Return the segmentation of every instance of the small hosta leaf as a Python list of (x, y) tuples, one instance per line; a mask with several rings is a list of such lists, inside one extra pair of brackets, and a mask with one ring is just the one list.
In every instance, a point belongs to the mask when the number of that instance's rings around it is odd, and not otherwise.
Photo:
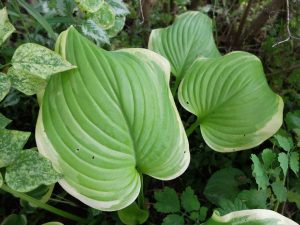
[(52, 184), (58, 181), (62, 176), (54, 170), (50, 161), (42, 156), (34, 149), (30, 149), (22, 151), (16, 161), (12, 164), (7, 167), (5, 176), (5, 180), (8, 186), (14, 190), (20, 192), (28, 192), (34, 189), (43, 184), (48, 185)]
[(280, 164), (280, 166), (285, 176), (286, 176), (288, 170), (289, 162), (288, 155), (285, 153), (279, 153), (278, 158), (278, 160)]
[(0, 113), (0, 128), (5, 128), (11, 121), (11, 120), (7, 118)]
[(13, 56), (12, 61), (13, 68), (16, 70), (25, 72), (46, 80), (52, 75), (61, 72), (69, 70), (75, 68), (75, 67), (64, 59), (57, 53), (47, 48), (37, 44), (31, 43), (27, 43), (18, 47)]
[(272, 184), (271, 186), (274, 193), (276, 197), (279, 202), (283, 202), (287, 200), (287, 195), (288, 193), (286, 188), (282, 182), (278, 181), (277, 181), (273, 183)]
[(157, 202), (154, 204), (154, 208), (159, 212), (166, 213), (172, 213), (179, 212), (180, 210), (180, 204), (179, 199), (175, 190), (171, 188), (167, 187), (166, 187), (161, 191), (157, 191), (154, 193), (154, 197)]
[(75, 0), (75, 1), (78, 5), (81, 10), (84, 11), (91, 12), (89, 13), (94, 13), (99, 10), (101, 6), (104, 2), (104, 0)]
[(181, 204), (185, 211), (189, 212), (198, 210), (200, 209), (200, 205), (199, 201), (192, 188), (191, 187), (187, 187), (183, 193), (182, 192), (181, 199)]
[(106, 30), (106, 31), (110, 38), (115, 37), (123, 28), (125, 24), (125, 18), (126, 20), (125, 16), (118, 16), (115, 18), (115, 22), (114, 25), (110, 28)]
[(22, 149), (26, 143), (30, 135), (30, 133), (29, 132), (25, 132), (12, 130), (0, 129), (0, 169), (1, 167), (5, 167), (7, 166), (17, 159)]
[(221, 56), (215, 44), (213, 36), (211, 19), (206, 15), (200, 12), (194, 11), (189, 11), (177, 17), (173, 25), (163, 29), (158, 29), (152, 30), (149, 40), (148, 48), (162, 55), (170, 61), (172, 73), (180, 80), (186, 71), (198, 57), (214, 57)]
[(238, 198), (244, 202), (247, 207), (251, 209), (260, 208), (266, 208), (267, 198), (267, 191), (263, 190), (258, 190), (253, 189), (249, 190), (245, 190), (241, 192), (238, 194)]
[(270, 149), (264, 149), (261, 155), (262, 157), (262, 158), (264, 165), (265, 168), (268, 169), (272, 166), (273, 163), (276, 159), (276, 153), (275, 153)]
[(101, 27), (105, 30), (109, 29), (109, 28), (113, 27), (113, 26), (115, 22), (115, 15), (113, 11), (110, 7), (105, 1), (101, 6), (99, 10), (91, 15), (90, 17), (97, 25)]
[(261, 61), (255, 55), (245, 52), (232, 52), (224, 56), (208, 59), (202, 58), (198, 58), (186, 72), (179, 88), (178, 93), (178, 97), (181, 105), (188, 111), (197, 116), (203, 138), (207, 144), (213, 149), (220, 152), (230, 152), (248, 149), (257, 146), (277, 132), (282, 123), (283, 107), (283, 102), (282, 98), (273, 92), (267, 82)]
[(40, 91), (44, 90), (47, 84), (47, 80), (44, 79), (24, 71), (14, 69), (12, 66), (8, 71), (8, 75), (11, 79), (12, 87), (27, 95), (33, 95), (40, 92)]
[(286, 151), (289, 152), (293, 147), (293, 141), (291, 137), (287, 137), (279, 134), (275, 134), (277, 135), (274, 135), (274, 137), (277, 141), (279, 146), (280, 147)]
[(289, 164), (292, 171), (297, 175), (299, 171), (299, 153), (297, 152), (292, 152), (290, 156), (290, 160)]
[(6, 74), (0, 72), (0, 101), (2, 101), (8, 93), (10, 89), (11, 85), (11, 82), (9, 78)]
[(147, 220), (149, 216), (149, 212), (147, 210), (141, 209), (138, 206), (136, 202), (133, 202), (132, 204), (127, 207), (123, 209), (118, 211), (118, 215), (120, 219), (123, 223), (127, 225), (131, 225), (144, 224)]
[(6, 8), (5, 7), (0, 10), (0, 45), (2, 45), (5, 41), (15, 30), (14, 26), (11, 24), (8, 18), (8, 16)]
[(251, 210), (244, 210), (230, 213), (223, 216), (221, 216), (219, 212), (215, 211), (210, 219), (201, 225), (231, 225), (235, 224), (244, 225), (298, 225), (297, 223), (287, 218), (276, 212), (270, 210), (264, 209), (253, 209)]
[(255, 154), (251, 154), (251, 159), (253, 163), (253, 174), (255, 178), (257, 184), (260, 189), (266, 190), (269, 184), (269, 179), (267, 175), (266, 174), (265, 168), (263, 166), (260, 160)]
[(166, 216), (163, 221), (162, 225), (184, 225), (184, 220), (183, 216), (175, 214), (171, 214), (167, 216)]
[(98, 46), (101, 46), (105, 44), (110, 44), (109, 37), (106, 31), (98, 25), (91, 19), (87, 19), (80, 27), (83, 34), (97, 43)]
[(130, 13), (129, 12), (129, 11), (126, 5), (123, 1), (124, 0), (106, 0), (106, 1), (110, 6), (116, 16), (124, 16)]
[(216, 172), (210, 177), (204, 190), (204, 194), (207, 199), (213, 203), (217, 205), (221, 199), (228, 199), (233, 201), (236, 197), (239, 192), (239, 187), (241, 184), (245, 184), (246, 175), (240, 170), (235, 168), (226, 168), (220, 170)]

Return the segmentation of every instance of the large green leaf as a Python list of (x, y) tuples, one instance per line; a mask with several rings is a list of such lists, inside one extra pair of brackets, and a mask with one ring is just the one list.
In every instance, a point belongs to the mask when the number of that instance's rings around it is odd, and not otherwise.
[(145, 49), (130, 49), (113, 52), (108, 52), (97, 47), (91, 42), (79, 34), (74, 28), (70, 28), (59, 36), (56, 48), (68, 61), (77, 66), (77, 68), (57, 75), (51, 78), (46, 89), (36, 129), (36, 138), (39, 151), (53, 162), (54, 167), (64, 175), (64, 179), (59, 182), (66, 191), (88, 205), (101, 210), (112, 211), (124, 208), (132, 203), (139, 194), (141, 183), (140, 174), (145, 174), (163, 180), (169, 180), (177, 177), (184, 172), (188, 165), (190, 158), (187, 139), (178, 113), (168, 86), (170, 70), (170, 66), (166, 60), (157, 54)]
[(187, 72), (179, 88), (178, 94), (180, 103), (184, 108), (197, 116), (200, 127), (204, 140), (212, 149), (222, 152), (229, 152), (247, 149), (257, 146), (270, 137), (279, 129), (282, 123), (283, 103), (281, 97), (277, 95), (270, 89), (266, 80), (261, 62), (257, 57), (249, 53), (243, 52), (233, 52), (221, 57), (210, 59), (198, 58)]
[(210, 219), (202, 225), (231, 225), (235, 224), (244, 225), (300, 225), (295, 222), (287, 218), (276, 212), (270, 210), (264, 209), (255, 209), (251, 210), (243, 210), (230, 213), (223, 216), (220, 216), (218, 212), (216, 210), (213, 215), (211, 219)]
[(0, 44), (1, 46), (4, 42), (15, 30), (14, 26), (11, 24), (8, 18), (8, 16), (6, 8), (4, 6), (4, 8), (0, 10)]
[(148, 48), (160, 54), (168, 59), (171, 64), (172, 73), (180, 80), (184, 76), (184, 72), (190, 67), (196, 58), (200, 56), (209, 58), (219, 56), (220, 54), (217, 49), (213, 38), (212, 27), (212, 22), (209, 17), (202, 13), (194, 11), (189, 11), (177, 17), (173, 25), (163, 29), (156, 29), (151, 32)]
[(10, 165), (6, 168), (5, 179), (8, 186), (14, 190), (20, 192), (28, 192), (33, 190), (43, 184), (45, 185), (49, 185), (54, 183), (61, 178), (61, 175), (56, 172), (52, 167), (52, 165), (50, 161), (42, 156), (34, 149), (25, 150), (21, 152), (16, 160)]

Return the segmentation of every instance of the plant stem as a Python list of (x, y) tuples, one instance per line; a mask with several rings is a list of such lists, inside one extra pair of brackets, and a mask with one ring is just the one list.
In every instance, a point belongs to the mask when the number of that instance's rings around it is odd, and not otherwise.
[(1, 189), (21, 199), (31, 203), (39, 207), (55, 214), (63, 217), (73, 221), (84, 221), (85, 219), (72, 214), (56, 208), (40, 201), (34, 198), (23, 193), (22, 193), (15, 191), (7, 186), (3, 184), (1, 187)]
[(140, 173), (141, 181), (141, 188), (138, 198), (137, 202), (138, 200), (138, 205), (140, 209), (145, 209), (144, 198), (144, 190), (142, 189), (144, 189), (143, 185), (144, 187), (143, 182), (143, 177), (142, 173)]
[(197, 118), (197, 120), (187, 129), (186, 130), (187, 137), (189, 137), (193, 132), (200, 124), (199, 122), (200, 122), (199, 118)]
[(180, 80), (177, 76), (176, 79), (176, 80), (174, 85), (172, 89), (172, 94), (175, 99), (177, 91), (177, 90), (180, 84), (181, 80), (181, 78)]

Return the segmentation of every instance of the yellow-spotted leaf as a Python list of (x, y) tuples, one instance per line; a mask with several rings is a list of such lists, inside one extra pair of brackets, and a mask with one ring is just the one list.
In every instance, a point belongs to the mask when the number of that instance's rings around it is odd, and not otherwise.
[(204, 225), (231, 225), (235, 224), (244, 225), (299, 225), (299, 224), (284, 216), (276, 212), (270, 210), (264, 209), (254, 209), (252, 210), (245, 210), (237, 211), (221, 216), (216, 210), (213, 214), (211, 218), (206, 222), (202, 224)]
[(83, 11), (86, 11), (92, 13), (97, 12), (100, 8), (101, 6), (104, 2), (104, 0), (76, 0), (74, 1), (78, 4), (79, 8)]
[(74, 28), (70, 28), (59, 37), (56, 49), (65, 59), (77, 66), (77, 69), (64, 72), (51, 77), (45, 92), (36, 128), (36, 140), (39, 151), (45, 156), (51, 160), (55, 169), (63, 174), (63, 179), (58, 182), (69, 193), (89, 206), (105, 211), (119, 210), (128, 206), (134, 201), (140, 192), (141, 184), (141, 175), (145, 174), (158, 179), (167, 180), (176, 178), (185, 171), (189, 163), (190, 158), (187, 138), (168, 85), (170, 70), (170, 65), (162, 56), (145, 49), (126, 49), (121, 51), (109, 52), (99, 48), (81, 35)]
[(282, 123), (283, 103), (282, 99), (271, 90), (266, 80), (261, 62), (257, 57), (249, 53), (243, 52), (233, 52), (224, 56), (216, 58), (208, 59), (198, 58), (187, 72), (179, 88), (178, 94), (180, 103), (184, 108), (198, 117), (197, 123), (200, 127), (204, 140), (212, 149), (222, 152), (229, 152), (247, 149), (258, 145), (273, 135), (280, 127)]
[(213, 36), (211, 19), (203, 13), (194, 11), (189, 11), (177, 17), (173, 25), (163, 29), (156, 29), (151, 32), (148, 48), (160, 54), (169, 60), (171, 64), (171, 70), (178, 80), (181, 80), (184, 75), (184, 73), (191, 65), (197, 57), (208, 57), (206, 58), (216, 57), (220, 55), (216, 47)]
[(11, 86), (11, 82), (9, 77), (5, 74), (0, 72), (0, 101), (2, 101), (6, 95), (7, 95), (9, 91)]
[(0, 10), (0, 45), (2, 45), (5, 41), (15, 30), (14, 26), (11, 24), (8, 18), (8, 16), (6, 8), (4, 6), (4, 8)]

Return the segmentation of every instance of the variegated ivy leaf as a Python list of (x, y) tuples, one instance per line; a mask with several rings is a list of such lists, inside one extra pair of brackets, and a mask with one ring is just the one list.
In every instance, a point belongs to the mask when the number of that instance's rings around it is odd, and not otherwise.
[(54, 170), (50, 161), (42, 156), (34, 149), (25, 150), (21, 151), (20, 155), (13, 163), (6, 168), (5, 179), (8, 186), (12, 189), (19, 192), (28, 192), (34, 189), (43, 184), (48, 185), (52, 184), (58, 181), (62, 176)]
[(10, 89), (11, 85), (11, 83), (9, 77), (5, 74), (0, 72), (0, 100), (1, 102), (8, 93)]
[(0, 10), (0, 44), (1, 46), (4, 42), (15, 30), (14, 26), (11, 24), (8, 18), (8, 16), (6, 8), (4, 6), (4, 8)]
[(177, 17), (173, 25), (163, 29), (156, 29), (152, 31), (149, 40), (148, 48), (160, 54), (169, 60), (171, 64), (172, 73), (175, 75), (178, 80), (181, 80), (184, 75), (184, 73), (192, 64), (197, 57), (204, 57), (211, 58), (221, 56), (215, 44), (212, 29), (212, 21), (208, 16), (200, 12), (193, 11), (189, 11)]
[(88, 12), (93, 13), (99, 10), (101, 6), (104, 2), (104, 0), (75, 0), (75, 1), (78, 5), (78, 6), (82, 11), (86, 11)]
[(118, 16), (115, 18), (115, 22), (113, 26), (107, 30), (106, 31), (109, 37), (111, 38), (116, 36), (123, 28), (125, 24), (125, 18), (126, 20), (125, 16)]
[(7, 118), (0, 113), (0, 128), (5, 128), (11, 121), (11, 120)]
[(30, 135), (30, 133), (29, 132), (25, 132), (13, 130), (0, 129), (0, 168), (6, 166), (10, 164), (17, 159), (21, 151), (28, 139)]
[(126, 5), (123, 1), (124, 0), (106, 0), (107, 4), (108, 3), (115, 14), (117, 16), (124, 16), (130, 13), (129, 12), (129, 11)]
[(109, 37), (106, 31), (98, 25), (91, 19), (87, 19), (80, 27), (83, 34), (94, 41), (95, 41), (98, 46), (101, 46), (105, 44), (110, 44)]
[(115, 16), (116, 16), (110, 6), (105, 2), (104, 2), (98, 11), (90, 15), (90, 18), (99, 26), (106, 30), (110, 28), (114, 25), (115, 21)]
[(13, 87), (18, 90), (27, 95), (33, 95), (40, 92), (41, 91), (45, 88), (47, 84), (47, 80), (44, 79), (38, 76), (36, 76), (23, 70), (17, 70), (12, 67), (8, 69), (8, 76), (9, 76), (11, 80), (12, 86)]
[(300, 225), (295, 222), (288, 218), (287, 218), (280, 214), (276, 212), (270, 210), (264, 209), (254, 209), (252, 210), (245, 210), (237, 211), (227, 214), (223, 216), (220, 215), (219, 212), (215, 211), (210, 219), (206, 222), (201, 225), (231, 225), (235, 224), (242, 225)]
[(12, 64), (14, 69), (19, 71), (23, 71), (25, 72), (46, 80), (52, 75), (61, 72), (75, 68), (76, 67), (72, 65), (55, 52), (47, 48), (37, 44), (31, 43), (27, 43), (18, 47), (14, 54), (12, 58)]

